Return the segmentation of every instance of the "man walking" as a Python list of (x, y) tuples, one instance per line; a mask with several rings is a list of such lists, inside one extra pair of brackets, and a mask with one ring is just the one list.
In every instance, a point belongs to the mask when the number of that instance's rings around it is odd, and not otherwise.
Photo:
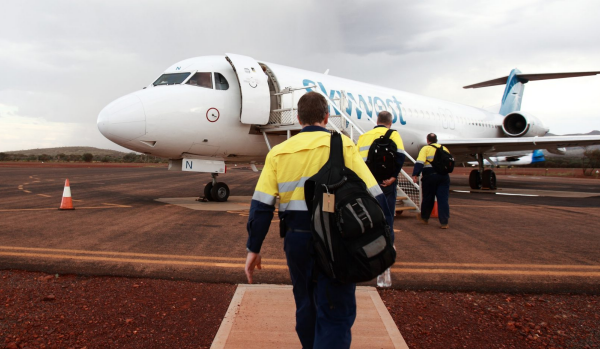
[(417, 215), (417, 219), (423, 223), (427, 224), (435, 203), (437, 197), (439, 221), (442, 229), (448, 229), (449, 211), (449, 203), (448, 205), (450, 178), (447, 173), (441, 174), (436, 172), (432, 165), (437, 149), (441, 147), (444, 150), (449, 153), (447, 148), (437, 144), (437, 136), (433, 133), (429, 133), (426, 139), (428, 145), (423, 147), (420, 151), (412, 174), (414, 182), (418, 184), (418, 177), (422, 172), (422, 187), (423, 197), (421, 207), (421, 213)]
[[(253, 282), (254, 268), (261, 269), (261, 247), (270, 225), (273, 215), (276, 198), (279, 195), (279, 219), (283, 222), (284, 248), (292, 282), (296, 308), (296, 331), (303, 348), (349, 348), (351, 341), (351, 329), (356, 317), (355, 284), (342, 284), (327, 277), (322, 273), (313, 274), (315, 264), (311, 252), (311, 218), (306, 206), (304, 194), (304, 182), (318, 172), (328, 159), (331, 135), (325, 127), (328, 121), (328, 104), (323, 96), (315, 92), (309, 92), (301, 97), (298, 103), (298, 119), (303, 128), (299, 134), (272, 148), (267, 157), (252, 199), (248, 224), (247, 258), (245, 268), (249, 284)], [(388, 221), (391, 221), (391, 214), (387, 206), (384, 195), (368, 168), (362, 160), (351, 140), (343, 136), (343, 151), (345, 165), (356, 173), (365, 183), (372, 195), (376, 197), (384, 212)]]
[[(368, 166), (381, 188), (385, 196), (390, 209), (394, 216), (397, 194), (397, 179), (405, 160), (405, 152), (403, 142), (398, 132), (394, 130), (390, 130), (392, 125), (392, 115), (386, 111), (382, 111), (378, 114), (376, 127), (360, 136), (357, 145), (361, 156)], [(377, 156), (372, 148), (374, 141), (386, 136), (389, 130), (391, 132), (386, 140), (393, 142), (394, 146), (390, 147), (380, 147), (379, 153), (384, 153)], [(386, 157), (392, 157), (388, 160)]]

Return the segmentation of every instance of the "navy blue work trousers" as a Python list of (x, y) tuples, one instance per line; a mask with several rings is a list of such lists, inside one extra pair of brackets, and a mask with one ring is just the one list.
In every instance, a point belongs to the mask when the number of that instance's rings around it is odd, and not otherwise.
[[(397, 196), (397, 182), (395, 182), (391, 185), (386, 187), (380, 186), (384, 194), (387, 203), (392, 215), (392, 223), (395, 213), (396, 202)], [(392, 233), (393, 231), (393, 227), (391, 227), (392, 229)]]
[(435, 173), (422, 176), (422, 184), (423, 200), (421, 206), (421, 217), (426, 220), (429, 219), (434, 206), (435, 199), (437, 198), (439, 223), (443, 224), (448, 224), (449, 216), (449, 205), (448, 201), (449, 195), (450, 178), (448, 174), (442, 175)]
[(332, 349), (342, 348), (349, 349), (351, 342), (351, 329), (356, 317), (356, 300), (355, 296), (356, 284), (341, 284), (319, 273), (316, 282), (313, 281), (313, 271), (314, 261), (311, 255), (311, 231), (300, 231), (288, 230), (284, 242), (284, 248), (293, 286), (293, 290), (296, 306), (296, 331), (304, 349), (319, 349), (323, 348)]

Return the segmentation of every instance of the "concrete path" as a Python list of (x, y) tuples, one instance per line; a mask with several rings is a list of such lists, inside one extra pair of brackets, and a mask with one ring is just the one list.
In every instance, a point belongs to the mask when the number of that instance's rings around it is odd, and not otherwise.
[[(295, 329), (295, 306), (291, 286), (285, 285), (248, 285), (242, 284), (238, 287), (212, 345), (210, 349), (259, 348), (263, 349), (276, 348), (301, 348)], [(392, 318), (374, 287), (357, 287), (356, 295), (357, 301), (357, 318), (352, 330), (353, 341), (351, 348), (355, 349), (362, 348), (394, 348), (409, 349)]]

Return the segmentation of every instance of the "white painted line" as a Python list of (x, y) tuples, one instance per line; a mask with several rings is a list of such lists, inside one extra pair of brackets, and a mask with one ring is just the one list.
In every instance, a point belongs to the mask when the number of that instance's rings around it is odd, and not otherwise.
[(501, 195), (514, 196), (518, 196), (533, 197), (537, 197), (540, 195), (524, 194), (507, 193), (496, 193), (496, 195)]

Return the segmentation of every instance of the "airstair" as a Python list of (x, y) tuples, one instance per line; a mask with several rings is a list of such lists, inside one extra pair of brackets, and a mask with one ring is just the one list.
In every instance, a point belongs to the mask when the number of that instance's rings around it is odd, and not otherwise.
[[(317, 89), (316, 85), (312, 86), (288, 87), (273, 95), (282, 99), (281, 105), (287, 105), (287, 108), (274, 109), (270, 112), (269, 124), (262, 126), (258, 126), (258, 130), (263, 134), (266, 143), (270, 151), (271, 147), (267, 134), (287, 135), (288, 138), (297, 133), (303, 128), (298, 124), (297, 115), (297, 103), (295, 97), (295, 91), (311, 88), (325, 97), (330, 107), (330, 114), (327, 128), (334, 131), (344, 134), (357, 143), (359, 136), (366, 132), (357, 125), (346, 111), (348, 101), (348, 97), (345, 91), (340, 91), (340, 97), (332, 99)], [(407, 210), (413, 210), (420, 213), (420, 204), (422, 196), (422, 192), (420, 186), (413, 182), (412, 178), (402, 169), (397, 181), (398, 185), (396, 211), (401, 213)], [(376, 125), (376, 121), (372, 118), (356, 103), (356, 107), (372, 124)], [(290, 102), (285, 104), (282, 97), (289, 96)], [(405, 153), (407, 158), (414, 164), (415, 160), (407, 153)]]

